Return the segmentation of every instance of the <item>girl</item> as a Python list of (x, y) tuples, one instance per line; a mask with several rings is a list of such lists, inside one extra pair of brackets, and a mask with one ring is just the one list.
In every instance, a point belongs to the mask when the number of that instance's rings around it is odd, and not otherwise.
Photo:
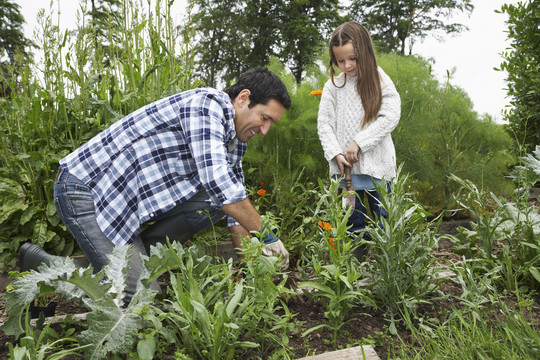
[[(355, 208), (348, 220), (351, 232), (365, 228), (366, 209), (363, 203), (365, 198), (373, 215), (387, 215), (379, 207), (380, 196), (375, 190), (373, 181), (390, 180), (396, 174), (396, 158), (391, 133), (396, 127), (400, 118), (400, 98), (392, 81), (377, 64), (370, 35), (364, 27), (354, 22), (347, 22), (336, 28), (332, 35), (329, 48), (330, 58), (329, 70), (330, 78), (324, 86), (318, 114), (318, 132), (325, 156), (328, 161), (331, 175), (338, 179), (344, 172), (345, 167), (352, 167), (352, 185), (356, 188), (357, 194)], [(367, 251), (366, 246), (360, 246), (354, 253), (360, 260)], [(334, 67), (342, 72), (336, 77)]]

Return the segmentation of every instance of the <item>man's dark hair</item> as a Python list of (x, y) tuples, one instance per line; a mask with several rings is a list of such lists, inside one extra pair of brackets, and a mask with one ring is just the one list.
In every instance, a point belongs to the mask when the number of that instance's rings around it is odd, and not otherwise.
[(260, 67), (250, 69), (239, 76), (238, 82), (224, 90), (233, 101), (243, 89), (247, 89), (251, 91), (249, 109), (259, 104), (265, 105), (272, 99), (276, 100), (284, 106), (284, 108), (289, 109), (291, 105), (291, 101), (285, 85), (279, 77), (270, 71)]

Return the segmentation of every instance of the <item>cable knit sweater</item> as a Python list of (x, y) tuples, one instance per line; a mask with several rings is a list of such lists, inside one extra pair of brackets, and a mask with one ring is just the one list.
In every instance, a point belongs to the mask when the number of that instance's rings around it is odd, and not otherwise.
[[(390, 134), (396, 127), (400, 119), (401, 105), (400, 97), (392, 81), (386, 73), (379, 67), (382, 91), (382, 104), (376, 118), (369, 124), (361, 128), (364, 115), (364, 111), (360, 96), (356, 90), (356, 77), (352, 78), (348, 77), (345, 86), (341, 88), (335, 87), (329, 79), (324, 87), (320, 103), (318, 115), (318, 133), (324, 152), (324, 157), (329, 161), (330, 175), (339, 175), (340, 171), (333, 158), (339, 154), (344, 154), (348, 145), (354, 140), (360, 146), (359, 161), (352, 166), (352, 174), (364, 174), (380, 179), (390, 180), (396, 174), (396, 158), (394, 145)], [(336, 85), (341, 86), (344, 80), (344, 73), (334, 78)]]

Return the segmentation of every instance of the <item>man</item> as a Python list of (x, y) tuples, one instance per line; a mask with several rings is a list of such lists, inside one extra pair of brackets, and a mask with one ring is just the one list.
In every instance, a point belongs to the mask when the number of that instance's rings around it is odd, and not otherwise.
[(262, 232), (268, 256), (282, 256), (282, 268), (288, 268), (288, 253), (280, 240), (263, 226), (260, 216), (248, 199), (241, 162), (248, 140), (258, 134), (266, 135), (272, 124), (279, 120), (285, 108), (290, 108), (290, 99), (284, 84), (276, 75), (261, 67), (243, 73), (237, 82), (223, 92), (209, 88), (200, 88), (187, 91), (159, 100), (136, 111), (115, 123), (60, 161), (60, 168), (54, 185), (55, 203), (59, 215), (96, 271), (108, 263), (107, 255), (117, 246), (132, 244), (132, 255), (128, 269), (126, 301), (130, 300), (135, 291), (143, 265), (139, 253), (148, 254), (150, 246), (167, 239), (184, 242), (200, 230), (209, 227), (225, 215), (236, 247), (241, 247), (241, 237), (254, 232)]

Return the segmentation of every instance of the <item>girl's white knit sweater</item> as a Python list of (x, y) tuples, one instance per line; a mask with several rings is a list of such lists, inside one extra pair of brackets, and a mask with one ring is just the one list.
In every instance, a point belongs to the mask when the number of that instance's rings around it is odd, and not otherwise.
[[(318, 132), (324, 152), (324, 156), (329, 161), (330, 175), (340, 175), (339, 169), (333, 157), (339, 154), (344, 154), (349, 144), (354, 140), (360, 146), (359, 161), (353, 165), (352, 174), (365, 174), (380, 179), (390, 180), (396, 174), (396, 158), (394, 145), (390, 134), (396, 127), (400, 119), (401, 105), (400, 97), (392, 81), (386, 73), (379, 67), (383, 99), (381, 108), (376, 118), (369, 124), (361, 128), (364, 115), (364, 109), (359, 95), (356, 90), (356, 78), (347, 77), (345, 86), (341, 88), (335, 87), (329, 79), (324, 86), (318, 113)], [(340, 87), (344, 81), (344, 74), (339, 74), (334, 81)]]

